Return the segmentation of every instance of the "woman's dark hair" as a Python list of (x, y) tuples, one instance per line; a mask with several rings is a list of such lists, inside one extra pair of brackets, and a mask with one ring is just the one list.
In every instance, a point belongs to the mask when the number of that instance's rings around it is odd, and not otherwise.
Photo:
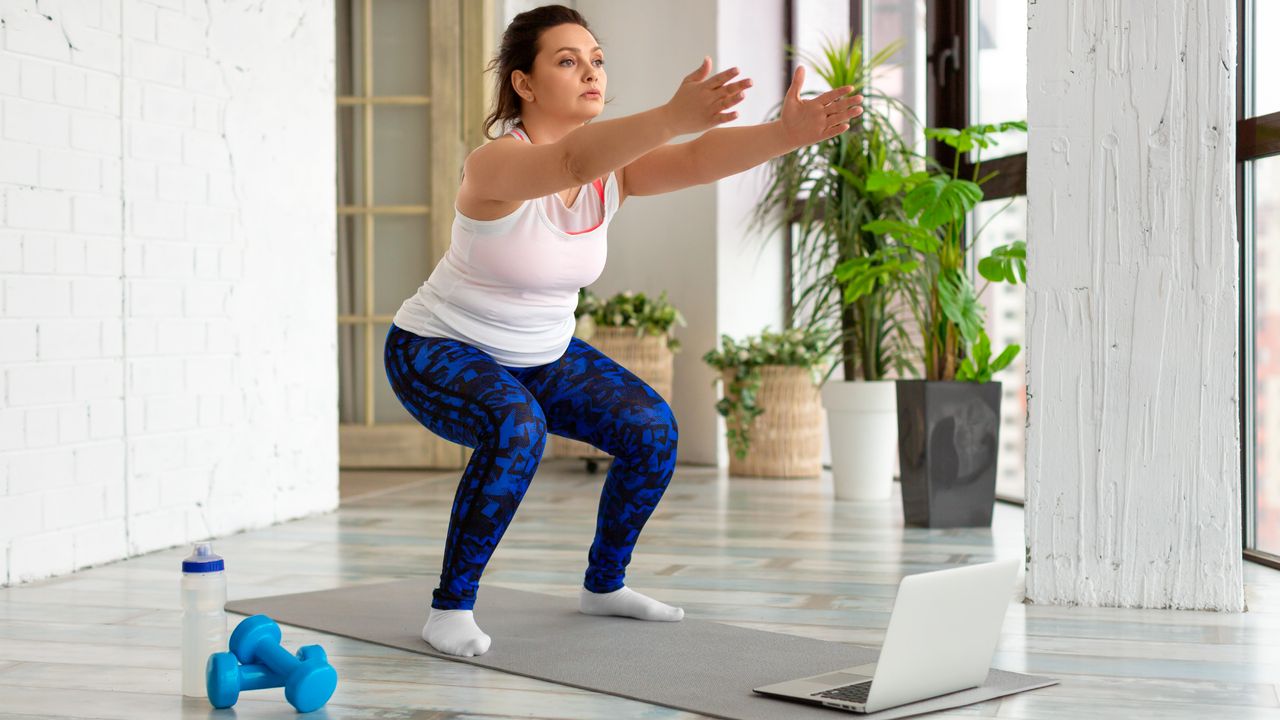
[(562, 5), (546, 5), (516, 15), (504, 32), (499, 50), (485, 70), (496, 72), (496, 87), (494, 107), (483, 123), (485, 137), (491, 140), (497, 138), (490, 133), (494, 125), (519, 118), (522, 110), (522, 99), (512, 87), (511, 80), (514, 71), (519, 70), (528, 74), (532, 72), (540, 38), (547, 29), (564, 24), (576, 24), (590, 31), (587, 21), (578, 11)]

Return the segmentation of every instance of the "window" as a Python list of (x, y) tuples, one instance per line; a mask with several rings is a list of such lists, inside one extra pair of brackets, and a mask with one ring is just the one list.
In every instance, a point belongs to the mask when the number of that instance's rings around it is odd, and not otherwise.
[[(440, 0), (429, 3), (339, 0), (335, 4), (335, 87), (338, 219), (336, 260), (339, 447), (341, 468), (459, 468), (465, 464), (469, 449), (428, 434), (405, 412), (387, 382), (382, 366), (382, 343), (401, 302), (418, 288), (447, 249), (456, 183), (463, 159), (461, 147), (480, 145), (478, 116), (484, 111), (482, 69), (491, 25), (492, 0)], [(461, 73), (464, 66), (476, 72)]]
[(1280, 567), (1280, 414), (1268, 411), (1280, 402), (1280, 307), (1280, 255), (1272, 250), (1280, 245), (1280, 82), (1259, 82), (1259, 68), (1276, 67), (1280, 60), (1280, 50), (1274, 42), (1258, 43), (1260, 28), (1275, 27), (1280, 21), (1280, 3), (1276, 0), (1238, 0), (1237, 155), (1237, 196), (1238, 235), (1241, 251), (1242, 343), (1241, 362), (1244, 542), (1246, 557)]
[[(834, 27), (841, 38), (846, 27), (869, 44), (871, 55), (897, 41), (903, 46), (888, 62), (896, 66), (876, 76), (879, 90), (904, 102), (927, 127), (954, 127), (1026, 119), (1026, 0), (851, 0), (847, 3), (825, 0), (790, 0), (787, 4), (791, 41), (803, 52), (814, 55)], [(987, 311), (987, 331), (997, 353), (1011, 343), (1024, 347), (1014, 363), (994, 377), (1002, 383), (1003, 398), (997, 496), (1019, 504), (1025, 499), (1023, 443), (1026, 423), (1024, 285), (987, 284), (976, 272), (977, 260), (996, 246), (1026, 239), (1026, 136), (1017, 131), (996, 138), (998, 145), (981, 156), (983, 175), (995, 170), (999, 174), (983, 185), (984, 198), (969, 224), (970, 232), (986, 224), (969, 256), (977, 288), (987, 287), (980, 299)], [(954, 160), (946, 147), (927, 147), (919, 130), (915, 131), (916, 151), (930, 153), (947, 166)], [(823, 90), (822, 80), (812, 73), (804, 89)], [(961, 176), (971, 176), (973, 156), (961, 159)], [(898, 129), (909, 127), (904, 117)]]

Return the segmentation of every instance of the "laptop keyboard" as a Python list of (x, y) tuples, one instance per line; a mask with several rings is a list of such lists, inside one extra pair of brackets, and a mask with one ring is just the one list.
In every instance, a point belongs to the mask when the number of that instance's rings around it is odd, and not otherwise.
[(833, 699), (854, 703), (865, 703), (869, 695), (871, 681), (865, 681), (834, 688), (813, 694), (813, 697)]

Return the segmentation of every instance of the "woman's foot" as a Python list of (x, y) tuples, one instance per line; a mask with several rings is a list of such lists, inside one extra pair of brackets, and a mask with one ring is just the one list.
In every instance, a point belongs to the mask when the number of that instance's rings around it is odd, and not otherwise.
[(431, 608), (428, 620), (422, 631), (422, 638), (440, 652), (451, 655), (469, 657), (485, 653), (490, 646), (491, 638), (476, 625), (472, 610), (446, 610)]
[(605, 594), (588, 591), (585, 587), (580, 590), (580, 612), (592, 615), (610, 615), (630, 617), (644, 620), (667, 621), (680, 621), (684, 615), (683, 609), (665, 604), (625, 587)]

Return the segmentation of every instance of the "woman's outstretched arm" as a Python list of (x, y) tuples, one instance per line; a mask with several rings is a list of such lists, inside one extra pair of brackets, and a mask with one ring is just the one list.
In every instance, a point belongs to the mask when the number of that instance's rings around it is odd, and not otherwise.
[(655, 149), (626, 166), (620, 175), (623, 195), (657, 195), (712, 182), (746, 170), (799, 147), (788, 141), (778, 121), (755, 125), (711, 130), (691, 142), (665, 145)]
[(690, 142), (657, 148), (627, 165), (624, 171), (624, 194), (629, 195), (653, 195), (711, 182), (749, 169), (778, 156), (831, 137), (849, 129), (848, 121), (861, 114), (862, 95), (846, 97), (853, 87), (843, 86), (808, 100), (800, 100), (799, 89), (803, 82), (803, 66), (799, 66), (784, 101), (782, 114), (778, 120), (751, 126), (713, 129)]

